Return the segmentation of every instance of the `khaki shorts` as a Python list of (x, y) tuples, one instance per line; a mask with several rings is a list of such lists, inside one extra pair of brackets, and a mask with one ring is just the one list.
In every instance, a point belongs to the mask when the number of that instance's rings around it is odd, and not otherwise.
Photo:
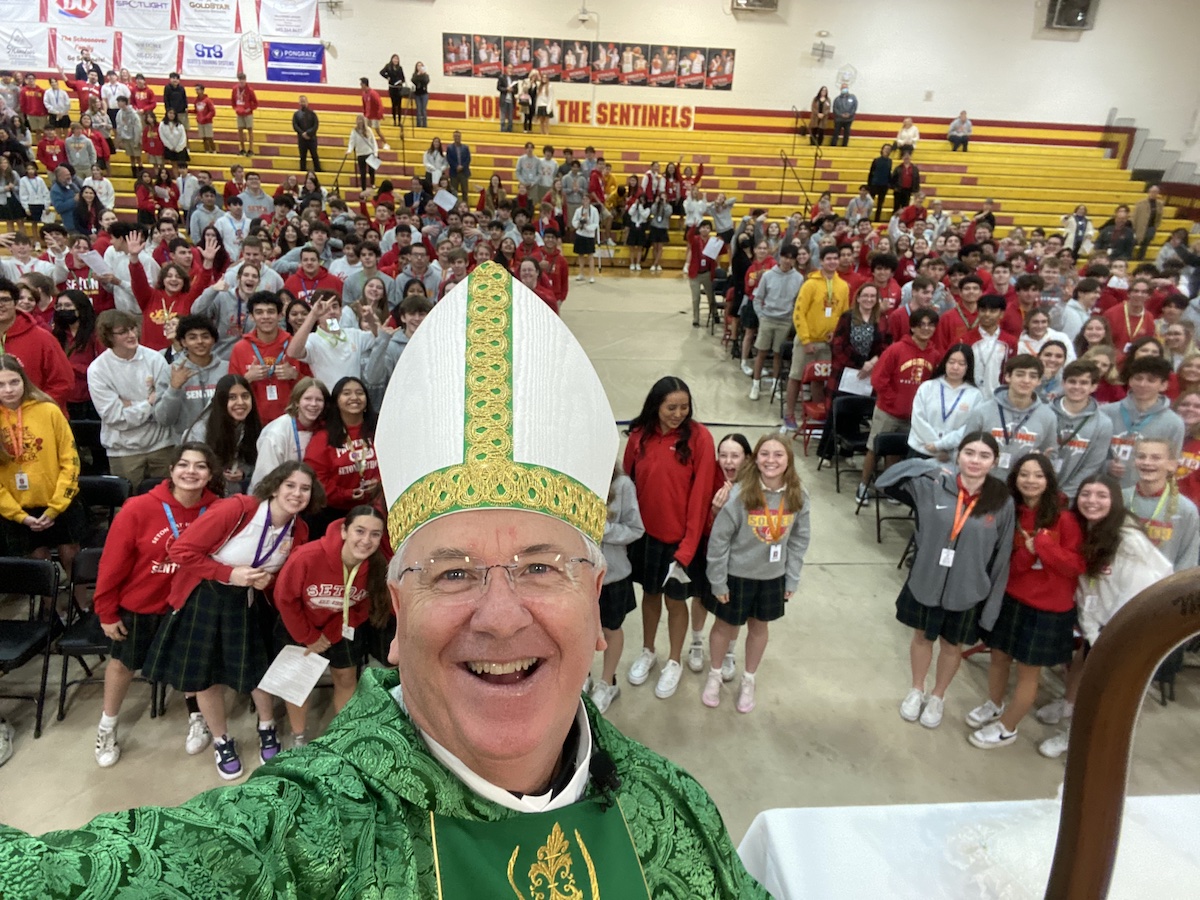
[(40, 132), (45, 129), (48, 121), (49, 116), (31, 116), (33, 115), (27, 117), (29, 125), (31, 131)]
[(369, 128), (373, 130), (379, 129), (381, 121), (381, 119), (367, 119), (366, 123)]
[(198, 135), (202, 138), (213, 138), (213, 123), (205, 123), (203, 124), (198, 124), (197, 127)]
[(118, 139), (116, 142), (118, 149), (132, 157), (140, 157), (142, 153), (141, 141), (133, 140)]
[(831, 361), (831, 349), (828, 343), (819, 343), (810, 360), (806, 358), (806, 351), (798, 336), (794, 341), (789, 378), (798, 381), (802, 379), (805, 366), (810, 361)]
[(240, 129), (252, 129), (254, 126), (254, 119), (253, 114), (244, 115), (238, 114), (236, 117), (236, 126)]
[(869, 450), (874, 450), (876, 438), (881, 434), (898, 433), (908, 434), (910, 428), (910, 421), (894, 417), (876, 406), (872, 416), (867, 444)]
[(761, 352), (769, 351), (774, 353), (778, 353), (786, 341), (792, 328), (792, 322), (785, 318), (777, 318), (760, 316), (757, 337), (755, 343), (755, 350)]

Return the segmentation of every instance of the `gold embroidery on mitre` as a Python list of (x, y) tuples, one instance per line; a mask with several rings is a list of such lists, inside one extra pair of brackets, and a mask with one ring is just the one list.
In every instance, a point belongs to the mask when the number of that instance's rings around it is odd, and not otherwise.
[(396, 548), (419, 526), (445, 513), (476, 508), (511, 508), (542, 512), (563, 520), (599, 543), (602, 539), (607, 512), (604, 499), (574, 479), (555, 470), (513, 460), (513, 413), (511, 343), (511, 274), (490, 261), (480, 265), (470, 277), (468, 290), (465, 358), (464, 449), (462, 462), (431, 472), (410, 485), (391, 506), (388, 517), (389, 537)]

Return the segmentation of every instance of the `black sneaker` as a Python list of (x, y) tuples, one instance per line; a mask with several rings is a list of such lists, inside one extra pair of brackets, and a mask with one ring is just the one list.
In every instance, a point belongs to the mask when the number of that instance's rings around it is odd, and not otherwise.
[(258, 728), (258, 735), (260, 743), (260, 759), (264, 764), (273, 758), (283, 749), (278, 739), (276, 730), (274, 726), (266, 728)]
[(225, 738), (214, 743), (214, 754), (216, 767), (220, 776), (225, 780), (235, 780), (243, 775), (243, 768), (238, 755), (235, 740)]

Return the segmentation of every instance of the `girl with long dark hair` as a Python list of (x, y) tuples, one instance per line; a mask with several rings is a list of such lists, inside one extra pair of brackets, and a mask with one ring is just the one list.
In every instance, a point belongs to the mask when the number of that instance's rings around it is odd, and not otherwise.
[(96, 315), (90, 300), (83, 292), (71, 289), (60, 292), (57, 297), (51, 331), (68, 358), (75, 376), (75, 385), (65, 398), (69, 419), (82, 420), (97, 420), (100, 416), (91, 402), (87, 379), (87, 368), (104, 350), (96, 335)]
[(225, 483), (227, 496), (245, 491), (252, 476), (258, 455), (257, 443), (262, 427), (249, 382), (242, 375), (226, 374), (217, 381), (213, 398), (206, 410), (184, 435), (184, 441), (201, 441), (211, 447), (219, 463)]
[(346, 376), (336, 382), (331, 392), (331, 399), (326, 408), (325, 428), (315, 432), (305, 451), (304, 461), (312, 467), (327, 496), (327, 510), (311, 523), (316, 533), (322, 533), (333, 520), (344, 517), (354, 505), (373, 503), (379, 496), (381, 485), (374, 443), (377, 416), (362, 381), (354, 376)]
[(932, 375), (919, 386), (914, 399), (908, 443), (913, 454), (935, 458), (945, 463), (965, 432), (965, 426), (969, 413), (984, 399), (975, 382), (973, 350), (966, 344), (957, 342), (947, 350)]

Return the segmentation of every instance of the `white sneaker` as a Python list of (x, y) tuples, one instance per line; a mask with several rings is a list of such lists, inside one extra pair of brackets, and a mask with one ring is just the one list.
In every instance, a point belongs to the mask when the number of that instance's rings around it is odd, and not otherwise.
[(189, 717), (189, 726), (185, 746), (186, 752), (190, 755), (197, 755), (209, 746), (212, 740), (212, 735), (201, 713), (192, 713)]
[(675, 693), (682, 674), (682, 667), (680, 663), (673, 660), (668, 660), (661, 672), (655, 690), (655, 696), (661, 699), (667, 699)]
[(927, 728), (933, 729), (938, 727), (941, 723), (943, 717), (944, 707), (944, 700), (935, 696), (930, 695), (927, 700), (923, 711), (919, 720), (921, 725)]
[(703, 641), (694, 639), (689, 648), (687, 661), (689, 669), (695, 673), (699, 673), (703, 671), (704, 665), (704, 656)]
[(0, 766), (7, 762), (13, 755), (13, 740), (15, 735), (15, 731), (11, 725), (0, 718)]
[(382, 149), (386, 150), (390, 150), (391, 149), (389, 144), (385, 143), (382, 145)]
[(120, 749), (115, 729), (98, 729), (95, 744), (95, 758), (99, 767), (107, 768), (116, 764), (120, 757)]
[(634, 271), (637, 267), (632, 263), (628, 267), (630, 271)]
[(641, 271), (643, 267), (639, 264), (638, 264), (634, 266), (634, 270), (637, 271)]
[(1058, 758), (1068, 750), (1069, 740), (1068, 732), (1062, 731), (1041, 743), (1038, 748), (1039, 753), (1045, 757), (1053, 759)]
[(979, 729), (996, 721), (1003, 713), (1005, 705), (996, 706), (989, 698), (981, 705), (970, 711), (965, 718), (966, 723), (973, 728)]
[(611, 704), (620, 694), (620, 687), (614, 684), (605, 684), (597, 682), (594, 686), (591, 693), (591, 697), (598, 710), (601, 714), (605, 713)]
[(720, 691), (722, 680), (720, 673), (710, 669), (701, 696), (702, 703), (707, 707), (711, 708), (715, 708), (719, 706), (720, 698)]
[(739, 692), (735, 707), (738, 712), (743, 714), (751, 712), (755, 707), (755, 683), (754, 679), (743, 676), (740, 686)]
[(998, 720), (970, 734), (967, 739), (976, 748), (987, 750), (1003, 747), (1015, 742), (1018, 735), (1017, 731), (1008, 732)]
[(657, 663), (656, 653), (652, 650), (643, 648), (640, 655), (631, 666), (627, 676), (630, 684), (637, 686), (645, 683), (651, 670)]
[(728, 683), (735, 678), (737, 667), (735, 654), (731, 650), (724, 657), (721, 667), (721, 677), (723, 682)]
[(744, 374), (749, 377), (753, 378), (753, 367), (744, 360), (743, 360), (741, 364), (741, 368)]
[(582, 689), (582, 693), (587, 694), (591, 693), (596, 682), (594, 681), (593, 677), (589, 674), (585, 681)]
[(581, 273), (580, 275), (578, 275), (576, 279), (577, 283), (581, 283), (584, 281), (584, 277)]
[(1047, 725), (1057, 725), (1064, 719), (1070, 719), (1073, 715), (1074, 705), (1066, 702), (1064, 698), (1059, 698), (1037, 710), (1035, 716), (1038, 721)]
[(595, 281), (595, 277), (589, 277), (588, 282), (590, 283), (594, 283)]
[(913, 687), (908, 693), (900, 705), (900, 715), (905, 721), (914, 722), (920, 717), (925, 699), (924, 692)]
[(751, 386), (749, 393), (749, 399), (752, 401), (756, 401), (760, 398), (761, 382), (758, 380), (753, 380)]
[(308, 745), (309, 740), (306, 734), (300, 733), (302, 734), (293, 734), (291, 741), (291, 748), (294, 749)]

